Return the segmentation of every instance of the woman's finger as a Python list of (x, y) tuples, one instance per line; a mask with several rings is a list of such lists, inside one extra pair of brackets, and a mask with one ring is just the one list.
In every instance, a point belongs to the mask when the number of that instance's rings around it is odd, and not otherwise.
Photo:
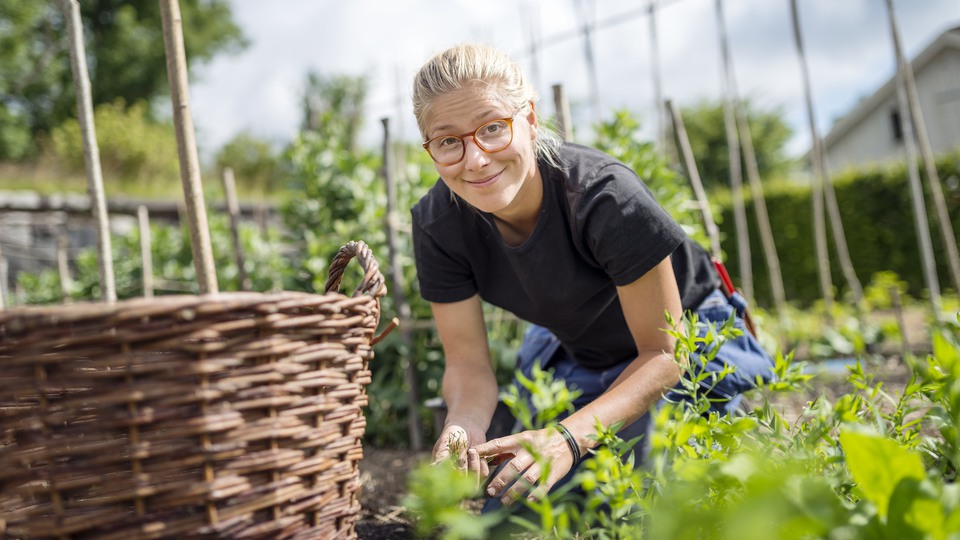
[(472, 448), (467, 450), (467, 462), (468, 472), (475, 477), (478, 488), (483, 478), (482, 473), (481, 463), (486, 464), (486, 462), (480, 458), (478, 452)]
[(499, 496), (504, 496), (504, 490), (512, 485), (525, 472), (532, 462), (532, 459), (528, 460), (526, 454), (515, 456), (504, 464), (489, 483), (487, 489), (487, 494), (492, 497)]
[(519, 438), (521, 434), (517, 434), (491, 440), (474, 447), (481, 458), (494, 457), (506, 454), (516, 454), (518, 450), (522, 448), (519, 443)]
[(448, 448), (444, 447), (437, 451), (434, 456), (432, 463), (434, 465), (441, 463), (447, 460), (450, 456), (450, 452)]
[(505, 505), (510, 505), (524, 497), (528, 497), (537, 488), (540, 483), (540, 465), (535, 462), (527, 468), (507, 490), (505, 494), (501, 497), (501, 503)]

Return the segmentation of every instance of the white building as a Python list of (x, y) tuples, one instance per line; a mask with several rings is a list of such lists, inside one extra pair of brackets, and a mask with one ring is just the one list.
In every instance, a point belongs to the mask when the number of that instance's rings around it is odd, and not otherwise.
[[(895, 75), (872, 95), (862, 101), (848, 114), (836, 123), (823, 140), (828, 165), (832, 170), (837, 171), (847, 168), (904, 161), (903, 134), (900, 127), (900, 109), (898, 101), (896, 79)], [(960, 148), (960, 26), (942, 33), (913, 60), (912, 64), (921, 110), (933, 152), (939, 154)]]

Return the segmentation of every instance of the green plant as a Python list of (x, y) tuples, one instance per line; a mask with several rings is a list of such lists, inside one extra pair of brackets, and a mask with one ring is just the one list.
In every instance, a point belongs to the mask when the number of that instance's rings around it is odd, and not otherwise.
[[(599, 445), (572, 481), (585, 493), (578, 497), (568, 490), (528, 505), (539, 522), (526, 518), (510, 518), (536, 538), (740, 539), (953, 538), (960, 534), (960, 492), (955, 483), (960, 452), (960, 344), (956, 325), (936, 329), (932, 354), (924, 359), (909, 359), (912, 375), (900, 392), (891, 392), (858, 362), (850, 368), (847, 379), (853, 391), (832, 402), (822, 395), (809, 403), (795, 421), (789, 421), (773, 402), (778, 394), (809, 388), (815, 377), (788, 356), (777, 355), (774, 380), (751, 392), (753, 408), (735, 416), (706, 412), (710, 402), (700, 389), (722, 379), (723, 371), (705, 376), (695, 363), (682, 361), (693, 348), (736, 337), (727, 324), (698, 335), (695, 320), (686, 317), (672, 330), (689, 383), (680, 387), (690, 404), (665, 404), (654, 414), (656, 429), (647, 463), (638, 468), (630, 456), (631, 443), (616, 438), (616, 426), (596, 426)], [(563, 394), (554, 381), (542, 372), (527, 381), (541, 391)], [(480, 518), (460, 515), (463, 520)]]
[[(176, 184), (179, 174), (177, 151), (172, 124), (153, 120), (149, 116), (146, 102), (138, 102), (128, 106), (121, 98), (111, 103), (99, 105), (94, 112), (97, 139), (104, 176), (119, 181), (119, 186), (140, 189), (138, 185), (153, 184)], [(51, 131), (49, 151), (60, 164), (72, 172), (83, 171), (85, 166), (83, 146), (79, 124), (76, 119), (69, 119)]]

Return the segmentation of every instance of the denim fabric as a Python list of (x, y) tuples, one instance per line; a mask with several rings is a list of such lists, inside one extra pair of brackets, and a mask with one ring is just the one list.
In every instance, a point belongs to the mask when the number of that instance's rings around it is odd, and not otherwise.
[[(697, 313), (700, 321), (721, 326), (735, 313), (735, 327), (743, 331), (743, 335), (722, 344), (715, 358), (705, 366), (708, 371), (719, 371), (729, 364), (735, 367), (734, 372), (728, 375), (708, 394), (713, 401), (712, 410), (721, 413), (734, 413), (739, 408), (743, 392), (754, 387), (756, 377), (768, 382), (773, 376), (773, 360), (747, 330), (741, 316), (746, 305), (742, 297), (737, 295), (729, 301), (720, 291), (713, 291), (698, 308)], [(569, 388), (576, 388), (583, 393), (573, 402), (577, 411), (604, 393), (633, 359), (604, 369), (593, 369), (581, 366), (561, 345), (558, 339), (547, 328), (531, 325), (526, 332), (518, 356), (518, 370), (526, 377), (531, 377), (534, 364), (546, 370), (552, 370), (555, 379), (564, 380)], [(626, 441), (643, 434), (634, 449), (638, 465), (649, 452), (649, 441), (652, 425), (649, 412), (617, 434)], [(499, 499), (488, 499), (482, 511), (487, 512), (500, 507)], [(570, 480), (574, 474), (574, 469), (553, 487), (556, 488)], [(670, 400), (676, 401), (682, 399), (671, 391), (660, 403)], [(521, 395), (526, 397), (530, 406), (528, 393), (515, 381)], [(700, 350), (690, 360), (699, 363), (698, 355), (706, 351)], [(703, 325), (699, 331), (702, 337), (709, 329)], [(518, 424), (514, 426), (514, 433), (523, 427)]]

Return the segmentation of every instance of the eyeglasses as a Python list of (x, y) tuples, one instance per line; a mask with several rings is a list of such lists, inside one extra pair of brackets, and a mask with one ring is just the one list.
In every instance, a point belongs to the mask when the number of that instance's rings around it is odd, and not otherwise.
[(459, 135), (442, 135), (426, 141), (423, 146), (434, 161), (439, 165), (452, 165), (462, 160), (465, 154), (465, 138), (472, 136), (477, 146), (486, 153), (493, 153), (502, 151), (512, 143), (513, 135), (512, 121), (523, 108), (523, 106), (509, 117), (491, 120), (479, 126), (476, 130)]

